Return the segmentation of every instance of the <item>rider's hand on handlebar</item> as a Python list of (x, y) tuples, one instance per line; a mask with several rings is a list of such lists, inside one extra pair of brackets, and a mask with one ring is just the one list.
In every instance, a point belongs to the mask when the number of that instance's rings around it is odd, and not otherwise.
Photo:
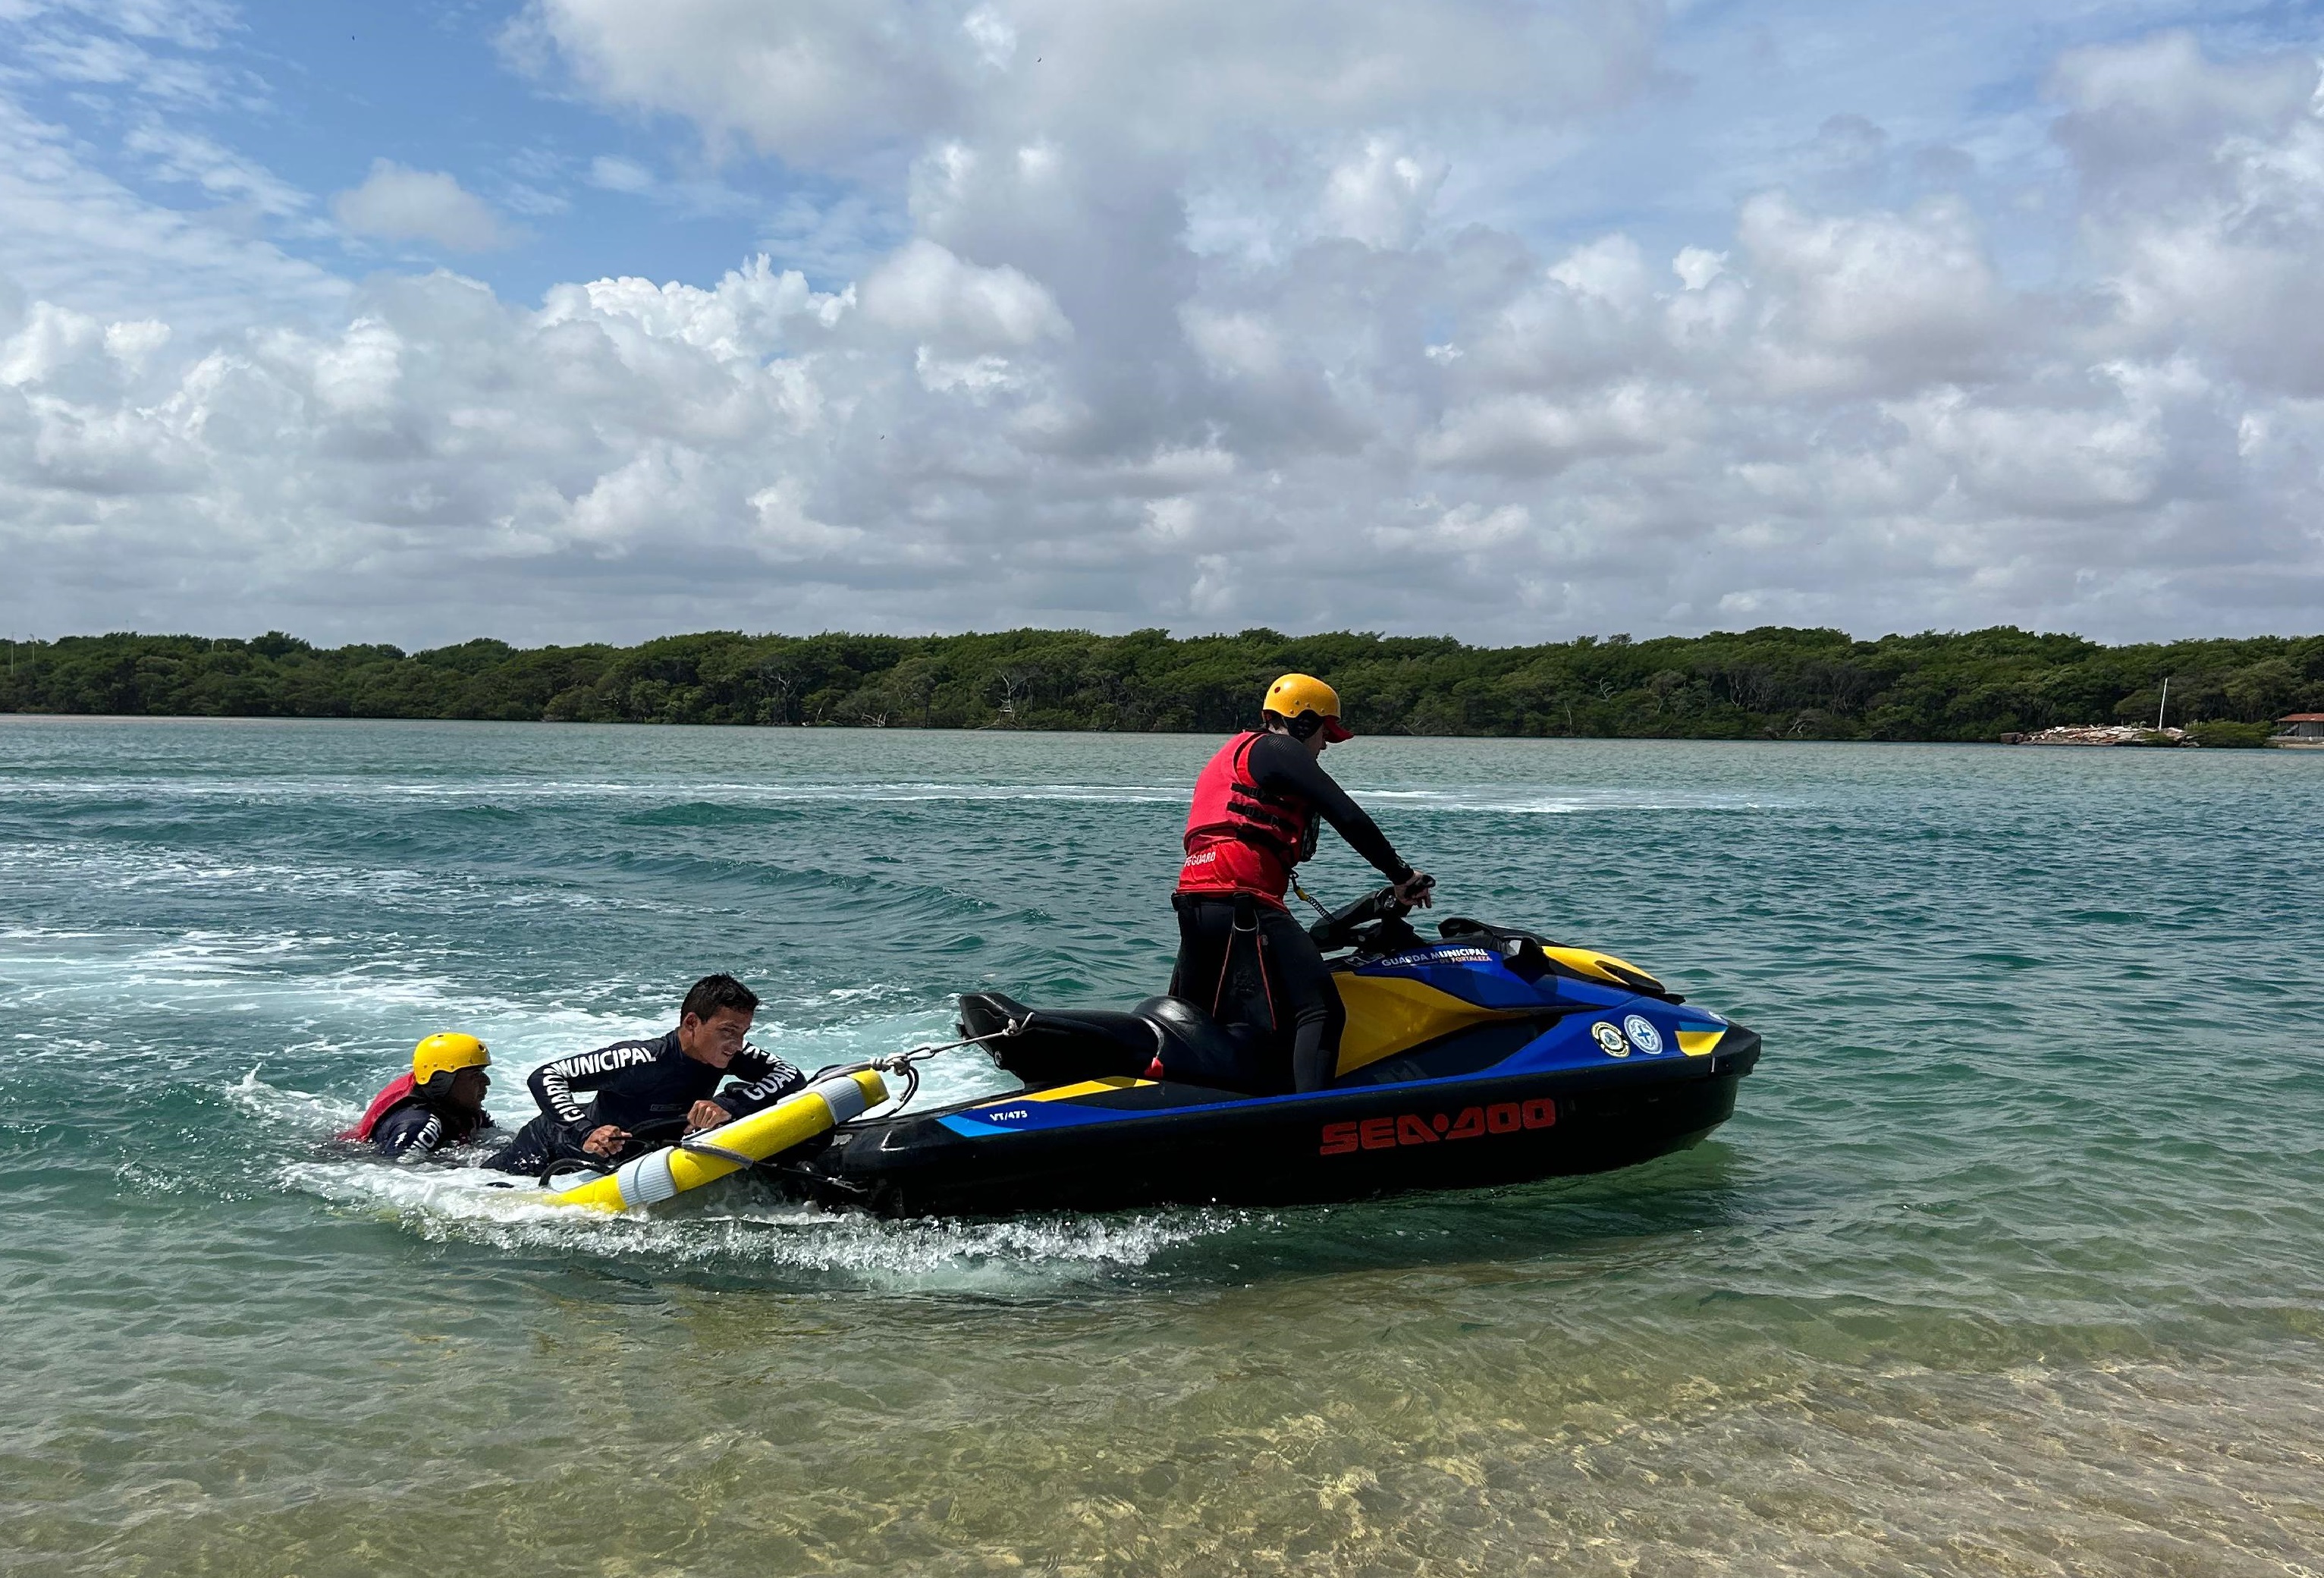
[(1433, 889), (1434, 879), (1427, 873), (1416, 872), (1394, 888), (1397, 902), (1406, 909), (1433, 907)]
[(605, 1158), (615, 1157), (630, 1138), (628, 1132), (614, 1125), (605, 1124), (595, 1128), (583, 1141), (583, 1149), (590, 1154)]

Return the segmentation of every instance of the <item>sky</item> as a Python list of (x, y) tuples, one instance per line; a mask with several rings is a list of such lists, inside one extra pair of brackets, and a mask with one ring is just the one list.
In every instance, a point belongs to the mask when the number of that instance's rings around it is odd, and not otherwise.
[(632, 641), (684, 630), (1367, 629), (1500, 643), (1794, 624), (1877, 633), (2013, 623), (2114, 641), (2324, 630), (2324, 5), (1659, 0), (0, 0), (0, 626), (17, 637), (135, 630), (393, 642)]

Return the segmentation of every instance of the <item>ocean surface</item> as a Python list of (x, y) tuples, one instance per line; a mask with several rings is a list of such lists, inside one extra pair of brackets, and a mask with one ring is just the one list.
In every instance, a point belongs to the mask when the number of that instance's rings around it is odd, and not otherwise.
[[(1458, 913), (1531, 927), (1624, 955), (1766, 1037), (1732, 1122), (1692, 1152), (1591, 1180), (1296, 1210), (1184, 1210), (959, 1223), (888, 1223), (788, 1206), (740, 1180), (644, 1220), (584, 1220), (516, 1205), (460, 1167), (386, 1167), (329, 1142), (429, 1031), (470, 1029), (492, 1044), (502, 1120), (528, 1115), (522, 1073), (549, 1057), (663, 1029), (696, 974), (731, 969), (762, 992), (758, 1039), (807, 1066), (944, 1037), (956, 991), (997, 986), (1035, 1001), (1123, 1002), (1167, 978), (1176, 833), (1205, 739), (521, 725), (0, 719), (0, 1573), (2318, 1573), (2324, 1560), (2324, 753), (1361, 739), (1328, 758)], [(937, 1059), (923, 1102), (1009, 1085), (968, 1052)], [(1319, 863), (1318, 891), (1352, 898), (1367, 875), (1342, 848)]]

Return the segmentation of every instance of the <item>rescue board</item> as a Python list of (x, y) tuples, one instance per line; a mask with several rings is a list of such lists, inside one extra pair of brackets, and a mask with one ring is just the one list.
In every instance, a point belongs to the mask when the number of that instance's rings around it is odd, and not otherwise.
[(788, 1150), (856, 1117), (887, 1099), (886, 1084), (877, 1071), (865, 1069), (821, 1080), (761, 1112), (689, 1136), (682, 1142), (630, 1160), (610, 1173), (553, 1182), (543, 1198), (549, 1204), (612, 1213), (656, 1204)]

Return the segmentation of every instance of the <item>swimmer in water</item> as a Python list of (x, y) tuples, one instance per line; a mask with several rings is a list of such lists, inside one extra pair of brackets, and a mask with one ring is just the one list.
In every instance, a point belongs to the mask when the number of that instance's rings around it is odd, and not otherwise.
[(436, 1033), (415, 1046), (410, 1071), (392, 1081), (371, 1101), (361, 1121), (338, 1138), (371, 1144), (384, 1157), (396, 1161), (420, 1160), (440, 1149), (466, 1143), (495, 1126), (482, 1106), (490, 1088), (488, 1048), (479, 1038), (462, 1033)]

